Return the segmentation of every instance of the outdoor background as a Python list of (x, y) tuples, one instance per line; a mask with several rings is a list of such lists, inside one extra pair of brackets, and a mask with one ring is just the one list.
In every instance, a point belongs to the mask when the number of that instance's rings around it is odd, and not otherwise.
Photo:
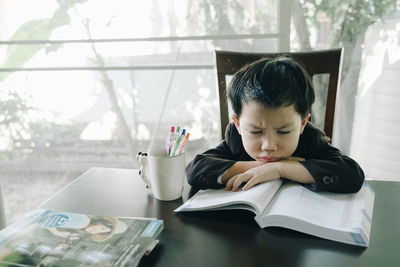
[[(193, 156), (219, 143), (219, 127), (218, 104), (214, 64), (214, 50), (225, 50), (255, 52), (281, 51), (285, 35), (289, 36), (289, 29), (279, 29), (279, 20), (291, 13), (290, 22), (290, 51), (299, 51), (344, 47), (342, 83), (338, 98), (337, 119), (334, 132), (334, 143), (347, 154), (354, 153), (363, 164), (363, 153), (358, 153), (369, 139), (351, 138), (355, 131), (364, 132), (368, 121), (360, 119), (360, 123), (353, 123), (354, 113), (368, 116), (370, 101), (356, 109), (356, 97), (366, 49), (375, 56), (377, 43), (385, 49), (385, 42), (392, 45), (381, 55), (389, 69), (400, 70), (397, 52), (399, 47), (399, 3), (395, 0), (348, 0), (285, 0), (281, 6), (278, 0), (167, 0), (136, 1), (64, 0), (0, 0), (0, 178), (7, 223), (11, 223), (26, 212), (38, 206), (90, 167), (137, 168), (136, 153), (163, 144), (171, 126), (179, 126), (191, 133), (186, 150), (186, 161), (192, 160)], [(394, 164), (385, 159), (385, 176), (379, 176), (375, 169), (366, 174), (374, 174), (376, 179), (393, 179)], [(313, 116), (322, 125), (317, 103)], [(367, 70), (374, 73), (382, 72), (382, 68)], [(362, 84), (366, 89), (376, 80), (371, 80), (369, 85)], [(400, 136), (397, 128), (391, 135)], [(380, 157), (385, 154), (379, 145)], [(323, 85), (323, 77), (317, 83)], [(387, 133), (386, 127), (379, 126)]]

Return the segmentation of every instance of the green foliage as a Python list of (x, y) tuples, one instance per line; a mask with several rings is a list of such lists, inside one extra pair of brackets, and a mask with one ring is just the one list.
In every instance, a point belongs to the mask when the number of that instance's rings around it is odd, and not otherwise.
[[(68, 10), (76, 4), (85, 2), (88, 0), (58, 0), (59, 7), (56, 10), (51, 18), (30, 20), (19, 27), (12, 37), (10, 41), (35, 40), (48, 40), (53, 30), (54, 30), (70, 23), (70, 18), (68, 12)], [(60, 45), (53, 45), (49, 46), (45, 44), (41, 43), (40, 44), (22, 45), (9, 45), (7, 48), (5, 59), (1, 67), (4, 68), (17, 68), (22, 66), (32, 58), (39, 51), (43, 48), (46, 48), (46, 53), (53, 52), (60, 48)], [(0, 81), (4, 80), (11, 72), (0, 72)]]
[[(3, 92), (0, 96), (0, 135), (9, 140), (9, 146), (13, 146), (15, 141), (23, 139), (31, 134), (32, 126), (28, 119), (30, 112), (34, 110), (28, 103), (27, 99), (16, 91)], [(37, 19), (28, 21), (19, 27), (11, 38), (11, 41), (36, 40), (47, 40), (50, 38), (52, 31), (70, 23), (70, 17), (67, 11), (76, 4), (85, 2), (88, 0), (57, 0), (59, 6), (55, 11), (51, 18)], [(44, 52), (49, 53), (55, 51), (61, 47), (61, 45), (48, 45), (41, 43), (42, 44), (19, 45), (9, 45), (7, 48), (5, 58), (1, 67), (4, 68), (16, 68), (21, 67), (38, 53), (43, 48), (47, 49)], [(0, 72), (0, 82), (8, 77), (11, 72)]]
[(4, 93), (4, 91), (0, 97), (0, 108), (1, 112), (0, 117), (0, 135), (5, 136), (13, 136), (13, 139), (21, 139), (24, 131), (27, 130), (28, 126), (26, 123), (26, 116), (32, 108), (29, 105), (27, 100), (15, 91)]
[(86, 126), (84, 123), (80, 124), (76, 123), (72, 125), (68, 124), (58, 124), (55, 117), (49, 117), (49, 114), (42, 112), (30, 104), (31, 102), (29, 98), (17, 91), (10, 91), (6, 92), (2, 91), (0, 95), (0, 137), (8, 141), (7, 149), (11, 149), (25, 140), (29, 140), (29, 142), (34, 143), (36, 147), (40, 148), (47, 144), (45, 143), (52, 144), (65, 137), (79, 139), (80, 134)]
[(354, 42), (356, 38), (365, 32), (368, 26), (382, 19), (385, 15), (393, 13), (396, 11), (396, 0), (325, 0), (304, 0), (302, 5), (305, 16), (308, 22), (319, 28), (320, 26), (319, 17), (324, 16), (329, 17), (333, 25), (333, 29), (336, 33), (334, 42), (332, 46), (339, 44)]
[[(2, 66), (4, 68), (14, 68), (22, 66), (26, 62), (34, 56), (44, 45), (42, 43), (37, 45), (9, 45), (6, 52), (6, 58)], [(49, 19), (42, 19), (38, 20), (32, 20), (27, 22), (20, 27), (13, 36), (11, 40), (43, 40), (47, 39), (50, 35), (48, 28), (50, 21)], [(0, 79), (1, 80), (5, 78), (4, 74)]]

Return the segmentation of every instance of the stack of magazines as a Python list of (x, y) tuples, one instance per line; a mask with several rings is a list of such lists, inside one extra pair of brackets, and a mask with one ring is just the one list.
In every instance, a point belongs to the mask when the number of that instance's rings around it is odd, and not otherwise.
[(157, 244), (159, 235), (163, 229), (163, 221), (149, 218), (127, 218), (98, 216), (38, 209), (28, 214), (21, 220), (8, 226), (0, 232), (0, 265), (13, 266), (130, 266), (136, 266), (144, 255), (148, 255)]

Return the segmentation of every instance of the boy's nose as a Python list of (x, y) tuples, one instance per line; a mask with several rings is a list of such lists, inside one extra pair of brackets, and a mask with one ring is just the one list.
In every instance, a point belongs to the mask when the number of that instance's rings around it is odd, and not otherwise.
[(275, 141), (274, 142), (273, 138), (264, 138), (262, 142), (261, 149), (263, 151), (276, 151), (277, 147), (277, 145)]

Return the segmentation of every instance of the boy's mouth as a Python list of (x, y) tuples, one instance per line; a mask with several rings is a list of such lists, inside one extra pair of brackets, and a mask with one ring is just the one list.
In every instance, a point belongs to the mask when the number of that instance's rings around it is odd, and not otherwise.
[(259, 160), (265, 163), (272, 162), (280, 160), (280, 158), (278, 157), (269, 156), (266, 156), (258, 158), (261, 159)]

